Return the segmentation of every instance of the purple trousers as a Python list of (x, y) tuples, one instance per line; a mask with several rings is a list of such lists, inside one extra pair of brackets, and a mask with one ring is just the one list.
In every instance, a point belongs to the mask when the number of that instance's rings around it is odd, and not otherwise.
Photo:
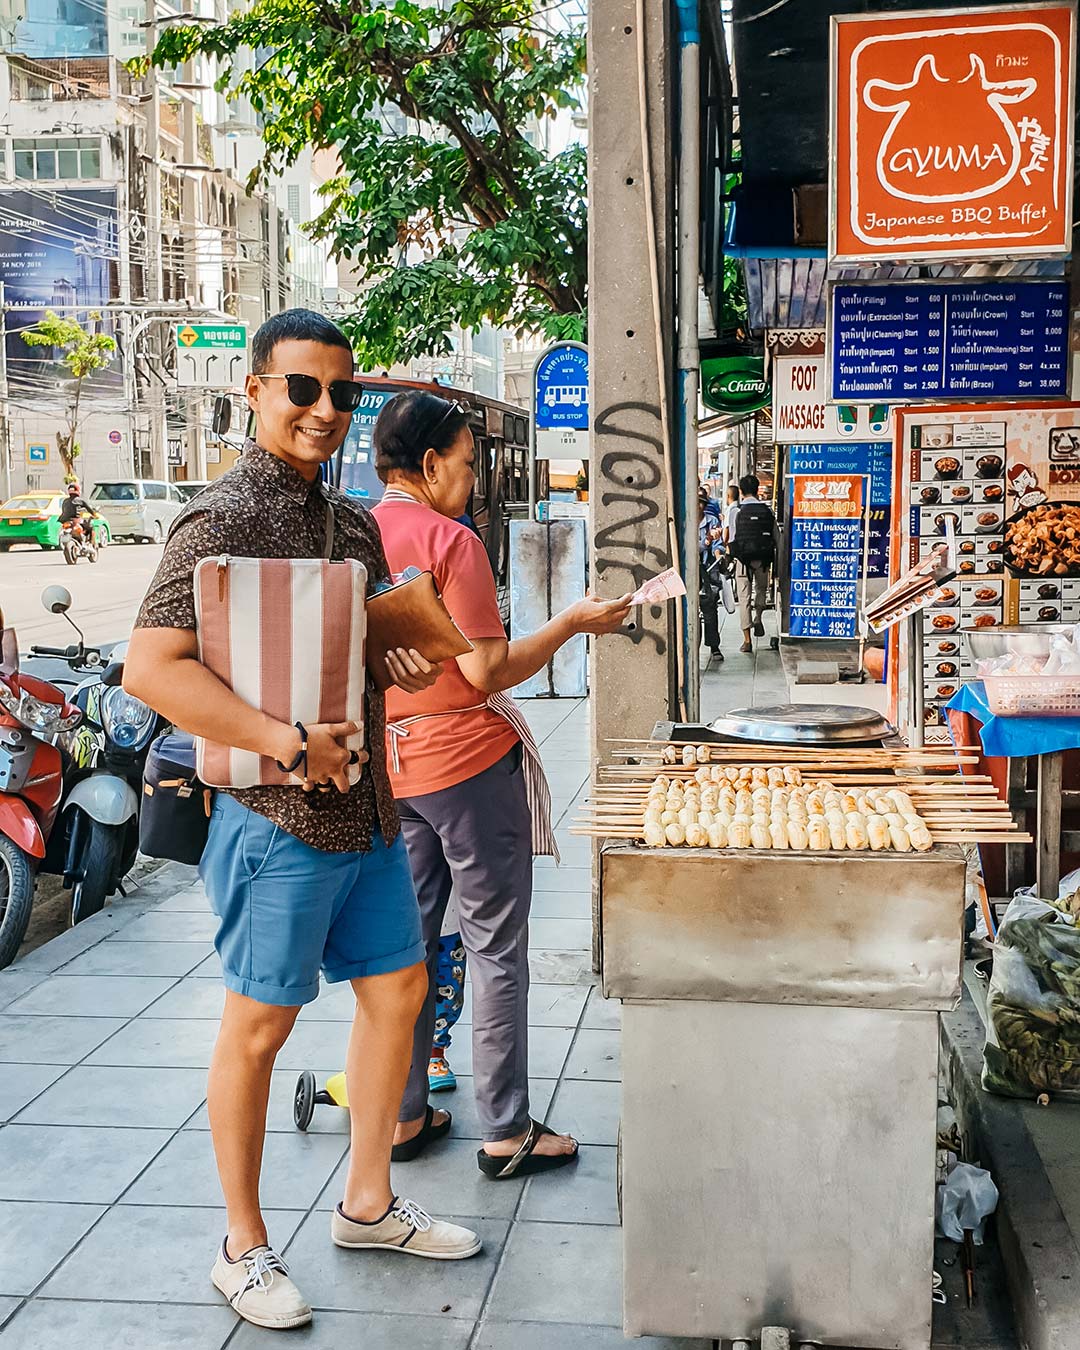
[(528, 925), (532, 888), (531, 824), (518, 745), (489, 769), (452, 787), (399, 802), (402, 826), (419, 903), (429, 974), (429, 992), (415, 1028), (412, 1064), (399, 1119), (422, 1118), (428, 1101), (428, 1067), (435, 1022), (437, 956), (444, 912), (452, 890), (457, 892), (461, 930), (471, 980), (473, 1071), (476, 1100), (484, 1141), (498, 1141), (524, 1133), (530, 1120), (528, 1076)]

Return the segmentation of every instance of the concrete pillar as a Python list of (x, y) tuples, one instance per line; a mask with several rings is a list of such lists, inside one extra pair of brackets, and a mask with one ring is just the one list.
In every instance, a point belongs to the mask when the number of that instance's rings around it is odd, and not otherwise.
[[(608, 597), (635, 590), (644, 579), (672, 565), (670, 438), (677, 423), (677, 403), (672, 386), (674, 358), (673, 274), (674, 256), (672, 145), (672, 75), (674, 47), (669, 34), (668, 5), (646, 0), (644, 32), (639, 32), (636, 0), (593, 0), (589, 13), (589, 197), (590, 201), (589, 334), (592, 422), (590, 478), (591, 573), (596, 590)], [(671, 605), (634, 612), (630, 631), (595, 643), (591, 676), (594, 763), (610, 760), (610, 737), (648, 737), (656, 720), (674, 714), (676, 608)], [(650, 227), (638, 76), (643, 51), (654, 224)], [(659, 292), (659, 314), (654, 296), (654, 268)]]

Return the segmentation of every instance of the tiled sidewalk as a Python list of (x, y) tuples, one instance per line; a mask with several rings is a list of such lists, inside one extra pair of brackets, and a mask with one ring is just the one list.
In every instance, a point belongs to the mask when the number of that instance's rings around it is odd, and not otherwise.
[[(214, 922), (192, 871), (170, 867), (130, 900), (70, 931), (0, 976), (0, 1132), (0, 1350), (173, 1350), (281, 1344), (282, 1336), (239, 1324), (210, 1285), (208, 1271), (224, 1228), (204, 1106), (205, 1078), (222, 998), (211, 941)], [(619, 1107), (619, 1015), (599, 998), (590, 969), (590, 879), (587, 841), (567, 836), (568, 814), (588, 775), (587, 710), (583, 703), (528, 704), (549, 768), (565, 865), (537, 862), (532, 944), (531, 1047), (535, 1113), (583, 1140), (582, 1159), (572, 1172), (521, 1183), (490, 1183), (477, 1170), (478, 1129), (471, 1088), (467, 1007), (450, 1056), (462, 1085), (442, 1100), (454, 1113), (453, 1138), (397, 1172), (396, 1185), (426, 1206), (479, 1228), (487, 1244), (481, 1258), (461, 1263), (407, 1262), (385, 1254), (344, 1252), (329, 1243), (329, 1212), (339, 1197), (347, 1143), (346, 1114), (320, 1106), (306, 1136), (292, 1126), (291, 1098), (298, 1070), (312, 1068), (320, 1079), (342, 1067), (351, 1011), (349, 990), (334, 987), (303, 1012), (274, 1073), (263, 1187), (273, 1235), (317, 1310), (312, 1328), (288, 1334), (289, 1344), (457, 1350), (604, 1350), (621, 1344), (621, 1249), (615, 1193), (615, 1148)], [(696, 1347), (696, 1343), (653, 1341), (639, 1345)]]

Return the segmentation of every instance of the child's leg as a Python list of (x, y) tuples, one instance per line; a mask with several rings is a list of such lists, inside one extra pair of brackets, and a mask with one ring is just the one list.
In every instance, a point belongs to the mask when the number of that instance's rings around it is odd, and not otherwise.
[(463, 1009), (466, 956), (460, 934), (452, 933), (440, 937), (436, 979), (436, 1015), (429, 1073), (429, 1086), (433, 1091), (456, 1086), (456, 1082), (446, 1062), (446, 1052), (450, 1049), (452, 1031)]

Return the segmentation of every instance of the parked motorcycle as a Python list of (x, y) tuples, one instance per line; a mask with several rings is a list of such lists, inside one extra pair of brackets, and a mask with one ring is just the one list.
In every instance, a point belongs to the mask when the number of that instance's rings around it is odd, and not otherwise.
[(61, 526), (61, 546), (65, 562), (70, 565), (76, 565), (80, 558), (88, 558), (90, 562), (97, 562), (99, 545), (91, 519), (77, 517), (71, 520), (63, 522)]
[(162, 725), (157, 713), (122, 689), (124, 643), (114, 648), (106, 661), (99, 649), (87, 647), (81, 632), (70, 618), (71, 596), (64, 587), (47, 587), (41, 599), (49, 612), (63, 615), (79, 635), (79, 644), (65, 649), (32, 646), (32, 655), (64, 658), (82, 678), (76, 685), (71, 700), (84, 714), (83, 728), (65, 745), (69, 757), (61, 815), (62, 828), (55, 832), (41, 869), (64, 875), (64, 884), (72, 889), (71, 923), (75, 924), (101, 910), (107, 898), (118, 890), (123, 895), (122, 879), (135, 863), (138, 847), (138, 818), (143, 770), (151, 741)]
[(17, 641), (13, 630), (3, 629), (0, 660), (0, 969), (12, 963), (27, 931), (32, 909), (36, 872), (45, 857), (62, 798), (63, 774), (61, 750), (52, 742), (75, 730), (84, 715), (52, 684), (19, 671)]

